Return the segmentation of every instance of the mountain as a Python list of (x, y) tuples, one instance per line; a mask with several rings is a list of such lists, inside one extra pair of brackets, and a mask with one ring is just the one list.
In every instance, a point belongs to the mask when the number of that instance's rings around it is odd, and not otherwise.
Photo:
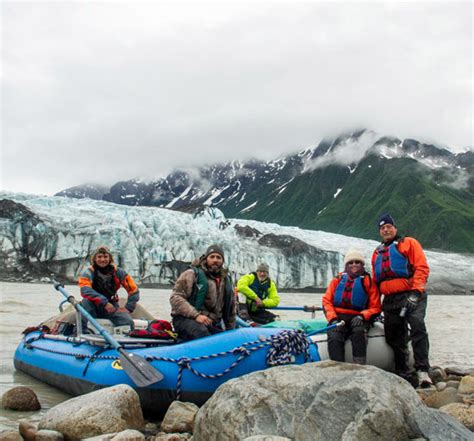
[[(99, 245), (109, 245), (118, 265), (122, 266), (141, 284), (160, 284), (171, 285), (182, 271), (212, 243), (221, 244), (225, 254), (225, 261), (235, 280), (245, 273), (255, 270), (258, 263), (264, 261), (270, 265), (270, 275), (282, 291), (292, 288), (325, 288), (334, 275), (343, 269), (343, 255), (349, 248), (356, 247), (364, 252), (367, 263), (378, 242), (318, 231), (313, 231), (250, 220), (226, 219), (219, 209), (205, 206), (200, 212), (192, 214), (153, 207), (132, 207), (99, 201), (58, 197), (44, 197), (0, 192), (0, 280), (19, 281), (49, 281), (54, 278), (62, 280), (77, 281), (79, 275), (88, 264), (88, 258)], [(474, 256), (427, 251), (427, 256), (430, 267), (429, 289), (431, 293), (473, 292), (471, 276)]]
[[(324, 139), (314, 148), (309, 148), (292, 155), (266, 162), (254, 160), (245, 162), (235, 161), (223, 164), (216, 164), (192, 170), (177, 170), (163, 178), (148, 182), (137, 179), (117, 183), (101, 196), (103, 200), (130, 206), (155, 206), (190, 212), (205, 206), (218, 207), (226, 216), (257, 220), (378, 240), (376, 220), (381, 213), (388, 211), (393, 215), (402, 234), (415, 236), (426, 248), (474, 253), (474, 236), (471, 231), (474, 220), (474, 151), (455, 154), (445, 148), (410, 139), (382, 136), (370, 130), (360, 130), (334, 139)], [(79, 193), (76, 187), (62, 191), (57, 195), (73, 197), (94, 197), (100, 190), (92, 186), (89, 193)]]

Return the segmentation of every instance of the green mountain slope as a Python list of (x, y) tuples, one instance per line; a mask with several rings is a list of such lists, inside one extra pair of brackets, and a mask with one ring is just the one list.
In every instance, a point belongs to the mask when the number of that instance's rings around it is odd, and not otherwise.
[(304, 227), (331, 231), (361, 237), (379, 239), (376, 222), (379, 215), (384, 212), (390, 212), (396, 220), (400, 234), (415, 236), (426, 248), (437, 248), (459, 252), (474, 252), (474, 236), (471, 229), (474, 224), (474, 196), (467, 190), (457, 190), (432, 180), (430, 170), (413, 159), (401, 158), (388, 160), (370, 156), (360, 162), (356, 171), (348, 180), (342, 192), (326, 211)]
[[(269, 185), (264, 186), (248, 195), (247, 203), (258, 201), (256, 206), (247, 212), (239, 213), (236, 206), (233, 211), (224, 209), (227, 216), (242, 217), (311, 229), (316, 229), (359, 237), (378, 240), (377, 219), (381, 213), (390, 212), (395, 217), (400, 234), (416, 237), (425, 248), (447, 250), (457, 252), (474, 252), (474, 196), (469, 190), (455, 189), (436, 179), (430, 169), (411, 158), (398, 158), (390, 159), (369, 155), (359, 163), (356, 170), (351, 174), (348, 168), (333, 165), (302, 174), (294, 178), (283, 192)], [(334, 197), (339, 188), (341, 193)]]

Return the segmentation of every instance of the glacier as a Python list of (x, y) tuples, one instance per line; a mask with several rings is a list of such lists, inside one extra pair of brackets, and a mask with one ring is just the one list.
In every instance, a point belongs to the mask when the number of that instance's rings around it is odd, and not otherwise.
[[(343, 254), (350, 248), (359, 248), (366, 256), (366, 268), (370, 271), (370, 257), (378, 242), (319, 231), (315, 231), (250, 220), (226, 219), (221, 211), (214, 207), (203, 207), (194, 214), (175, 211), (164, 208), (127, 206), (97, 200), (31, 195), (0, 191), (0, 264), (2, 268), (0, 279), (14, 281), (47, 281), (53, 278), (74, 282), (88, 263), (88, 257), (96, 247), (105, 244), (110, 248), (118, 264), (127, 270), (140, 285), (155, 284), (170, 286), (193, 259), (201, 255), (210, 244), (217, 243), (224, 247), (225, 261), (235, 279), (255, 269), (261, 261), (270, 265), (270, 273), (280, 290), (297, 289), (324, 289), (335, 274), (343, 269)], [(474, 293), (472, 282), (474, 256), (432, 251), (426, 251), (431, 272), (428, 284), (429, 293)]]

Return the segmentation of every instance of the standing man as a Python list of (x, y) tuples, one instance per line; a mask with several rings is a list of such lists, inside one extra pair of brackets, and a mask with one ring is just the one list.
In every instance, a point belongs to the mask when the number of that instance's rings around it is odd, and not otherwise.
[(342, 320), (344, 325), (331, 329), (327, 332), (328, 340), (328, 351), (331, 360), (345, 362), (345, 341), (351, 338), (353, 363), (366, 365), (367, 355), (367, 336), (371, 321), (381, 313), (380, 297), (375, 283), (365, 269), (365, 259), (361, 251), (354, 249), (349, 249), (346, 254), (344, 260), (344, 272), (338, 274), (330, 283), (322, 299), (323, 309), (329, 325)]
[(236, 322), (236, 314), (235, 299), (232, 282), (227, 270), (224, 266), (224, 253), (221, 247), (217, 245), (211, 245), (203, 256), (194, 262), (192, 267), (181, 274), (177, 280), (170, 297), (171, 311), (174, 327), (179, 337), (185, 340), (191, 340), (207, 336), (225, 330), (234, 329)]
[[(101, 246), (91, 255), (90, 260), (91, 266), (84, 271), (79, 279), (80, 294), (83, 298), (82, 305), (94, 318), (105, 318), (111, 320), (114, 326), (130, 325), (133, 329), (133, 320), (130, 314), (133, 312), (139, 299), (139, 290), (133, 279), (123, 269), (116, 266), (112, 255), (107, 246)], [(119, 299), (117, 292), (121, 287), (125, 288), (128, 294), (127, 301), (124, 308), (119, 307)], [(82, 325), (83, 331), (86, 331), (87, 321), (83, 316)]]
[(246, 297), (246, 304), (248, 313), (250, 317), (254, 322), (262, 324), (273, 322), (277, 316), (264, 308), (271, 308), (279, 305), (280, 300), (275, 283), (269, 276), (269, 266), (265, 263), (260, 263), (257, 268), (256, 271), (245, 275), (240, 278), (237, 285), (238, 292), (242, 294)]
[[(384, 214), (379, 218), (378, 227), (382, 242), (373, 253), (372, 260), (373, 276), (379, 288), (380, 293), (384, 296), (383, 304), (385, 336), (387, 342), (394, 350), (396, 373), (416, 386), (427, 387), (433, 383), (428, 374), (429, 366), (429, 344), (428, 335), (425, 324), (425, 318), (427, 303), (427, 296), (425, 289), (429, 273), (429, 269), (425, 255), (419, 242), (412, 237), (403, 237), (399, 235), (393, 217), (389, 214)], [(408, 365), (408, 345), (409, 335), (414, 352), (415, 366), (417, 373), (417, 381), (413, 380)]]

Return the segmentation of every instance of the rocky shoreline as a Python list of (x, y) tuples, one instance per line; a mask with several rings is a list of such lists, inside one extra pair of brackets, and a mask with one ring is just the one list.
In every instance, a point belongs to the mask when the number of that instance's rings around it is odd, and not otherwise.
[[(20, 420), (18, 430), (0, 431), (0, 440), (11, 441), (21, 440), (52, 441), (85, 439), (92, 440), (204, 441), (239, 440), (253, 441), (368, 440), (474, 440), (474, 371), (435, 367), (429, 371), (434, 384), (429, 388), (415, 390), (405, 380), (374, 367), (324, 361), (299, 365), (287, 365), (256, 372), (224, 383), (200, 409), (194, 403), (173, 402), (162, 422), (145, 421), (137, 393), (128, 385), (119, 385), (103, 389), (65, 401), (50, 409), (37, 424), (26, 419)], [(7, 409), (37, 411), (41, 406), (33, 391), (25, 387), (15, 387), (2, 395), (2, 406)]]

